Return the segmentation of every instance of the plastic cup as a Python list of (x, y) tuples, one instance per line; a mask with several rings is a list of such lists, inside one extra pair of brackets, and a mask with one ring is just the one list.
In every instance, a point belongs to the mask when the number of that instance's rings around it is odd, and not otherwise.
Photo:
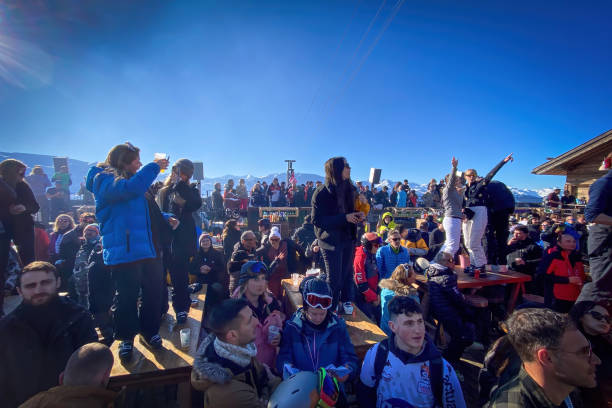
[(297, 273), (292, 273), (291, 276), (292, 281), (292, 285), (295, 287), (297, 287), (299, 283), (299, 274)]
[(181, 348), (189, 348), (190, 344), (190, 339), (191, 329), (189, 328), (184, 328), (180, 330), (179, 335), (180, 333), (180, 338)]
[(268, 329), (268, 342), (271, 343), (280, 335), (280, 328), (274, 325), (270, 325)]
[[(154, 156), (154, 160), (168, 160), (168, 155), (165, 153), (155, 153)], [(163, 173), (165, 172), (165, 169), (161, 169), (160, 172)]]

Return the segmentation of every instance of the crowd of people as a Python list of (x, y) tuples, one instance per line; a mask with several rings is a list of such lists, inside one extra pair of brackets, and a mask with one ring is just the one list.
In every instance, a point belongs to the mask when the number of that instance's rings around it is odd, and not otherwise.
[[(192, 294), (207, 285), (202, 325), (207, 334), (199, 346), (192, 373), (192, 386), (204, 393), (204, 407), (215, 407), (306, 406), (349, 406), (350, 394), (361, 407), (413, 406), (466, 407), (462, 387), (461, 356), (476, 340), (489, 349), (479, 381), (480, 405), (493, 407), (604, 406), (611, 401), (612, 374), (606, 361), (611, 350), (610, 312), (612, 281), (612, 171), (593, 184), (584, 214), (542, 218), (538, 212), (515, 214), (512, 193), (493, 177), (514, 158), (509, 154), (482, 178), (474, 169), (458, 172), (458, 159), (452, 158), (449, 174), (438, 184), (434, 179), (420, 200), (405, 180), (389, 191), (375, 191), (351, 180), (351, 168), (345, 157), (333, 157), (325, 163), (325, 181), (284, 188), (283, 183), (256, 184), (249, 195), (244, 180), (215, 188), (213, 204), (242, 210), (251, 205), (311, 205), (312, 211), (290, 238), (266, 218), (259, 219), (257, 231), (243, 230), (234, 218), (225, 222), (220, 242), (196, 223), (194, 215), (204, 203), (192, 178), (195, 166), (185, 158), (171, 164), (160, 157), (143, 166), (138, 148), (127, 142), (112, 148), (104, 161), (90, 169), (85, 186), (95, 199), (95, 212), (81, 211), (76, 220), (65, 211), (56, 214), (50, 234), (32, 218), (48, 203), (50, 182), (37, 165), (26, 179), (26, 165), (11, 158), (0, 163), (0, 284), (22, 296), (22, 303), (0, 320), (0, 395), (5, 406), (42, 406), (52, 400), (61, 405), (81, 398), (82, 406), (119, 397), (106, 388), (113, 359), (107, 347), (117, 340), (120, 363), (127, 364), (133, 359), (135, 339), (154, 352), (164, 352), (159, 329), (171, 303), (179, 328), (187, 322)], [(511, 296), (503, 286), (488, 287), (476, 293), (463, 293), (458, 286), (457, 264), (473, 278), (486, 278), (488, 271), (509, 269), (532, 276), (518, 309), (510, 314), (495, 299)], [(351, 315), (356, 306), (389, 336), (372, 347), (360, 363), (353, 346), (343, 316)], [(368, 208), (409, 207), (422, 203), (441, 208), (442, 218), (429, 214), (414, 229), (394, 220), (392, 211), (384, 211), (374, 231), (364, 227)], [(310, 269), (319, 270), (298, 284), (303, 306), (294, 312), (285, 308), (281, 280)], [(451, 338), (443, 348), (427, 335), (426, 324), (435, 320)], [(66, 168), (54, 175), (55, 188), (65, 192), (71, 182)], [(419, 273), (427, 283), (427, 300), (416, 284)], [(161, 171), (170, 168), (163, 183), (155, 182)], [(608, 169), (612, 167), (612, 154), (607, 157)]]

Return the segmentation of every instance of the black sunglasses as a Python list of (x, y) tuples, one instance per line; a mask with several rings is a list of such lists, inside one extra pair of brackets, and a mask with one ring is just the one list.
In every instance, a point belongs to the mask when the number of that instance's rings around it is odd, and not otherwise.
[(588, 313), (594, 318), (597, 320), (602, 321), (609, 323), (611, 322), (611, 318), (609, 315), (607, 316), (594, 310), (590, 310)]
[(399, 241), (402, 239), (398, 238), (390, 238), (392, 239), (390, 240), (396, 242), (394, 241)]

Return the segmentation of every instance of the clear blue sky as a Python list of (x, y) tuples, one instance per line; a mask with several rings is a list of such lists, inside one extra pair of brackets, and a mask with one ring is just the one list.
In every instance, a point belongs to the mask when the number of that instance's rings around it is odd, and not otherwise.
[[(405, 1), (192, 1), (59, 1), (0, 7), (0, 150), (62, 155), (89, 161), (102, 160), (111, 146), (129, 139), (143, 150), (143, 161), (157, 151), (204, 161), (206, 175), (245, 174), (263, 175), (285, 169), (284, 159), (297, 159), (296, 170), (323, 174), (323, 162), (334, 154), (347, 156), (355, 178), (367, 177), (370, 166), (383, 168), (383, 177), (421, 182), (447, 173), (452, 155), (458, 156), (461, 168), (473, 167), (483, 174), (511, 151), (517, 159), (502, 170), (498, 177), (512, 186), (538, 188), (562, 184), (563, 178), (530, 175), (536, 165), (612, 128), (612, 2)], [(380, 7), (380, 12), (358, 49), (360, 42)], [(399, 4), (399, 12), (383, 31)]]

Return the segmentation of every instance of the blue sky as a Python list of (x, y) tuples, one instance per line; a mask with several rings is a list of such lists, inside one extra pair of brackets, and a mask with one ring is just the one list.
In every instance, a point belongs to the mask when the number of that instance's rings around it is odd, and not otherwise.
[(112, 145), (128, 140), (142, 148), (143, 162), (157, 152), (204, 161), (206, 175), (243, 174), (263, 175), (284, 170), (284, 159), (296, 159), (296, 171), (323, 174), (323, 161), (336, 154), (348, 157), (355, 178), (366, 178), (370, 167), (383, 168), (383, 177), (421, 182), (446, 174), (453, 154), (458, 157), (461, 168), (473, 167), (483, 174), (511, 151), (517, 159), (499, 172), (499, 179), (515, 187), (540, 188), (563, 184), (563, 177), (533, 176), (529, 171), (544, 161), (612, 128), (612, 28), (612, 2), (388, 1), (89, 1), (59, 1), (0, 7), (0, 150), (69, 156), (88, 161), (102, 160)]

